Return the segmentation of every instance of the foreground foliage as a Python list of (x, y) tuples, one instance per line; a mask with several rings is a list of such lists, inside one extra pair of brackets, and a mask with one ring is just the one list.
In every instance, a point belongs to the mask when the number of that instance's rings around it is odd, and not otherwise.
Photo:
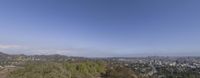
[(28, 64), (22, 68), (17, 70), (10, 73), (9, 78), (95, 78), (99, 76), (100, 76), (100, 74), (105, 72), (105, 65), (101, 62), (81, 62), (77, 63), (32, 63)]

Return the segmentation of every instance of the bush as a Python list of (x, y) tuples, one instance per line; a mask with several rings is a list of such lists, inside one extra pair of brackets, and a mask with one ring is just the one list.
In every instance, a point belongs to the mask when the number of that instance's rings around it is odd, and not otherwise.
[(24, 66), (25, 67), (14, 71), (10, 73), (9, 78), (94, 78), (98, 76), (100, 76), (100, 74), (105, 72), (105, 65), (101, 63), (93, 62), (82, 62), (78, 63), (31, 63)]

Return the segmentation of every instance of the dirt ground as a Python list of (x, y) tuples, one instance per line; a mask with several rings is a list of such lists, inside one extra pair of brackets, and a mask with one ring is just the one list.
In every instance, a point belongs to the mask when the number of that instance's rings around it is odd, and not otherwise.
[(10, 72), (14, 70), (16, 68), (2, 68), (4, 69), (0, 69), (0, 78), (7, 78), (7, 77), (9, 73)]

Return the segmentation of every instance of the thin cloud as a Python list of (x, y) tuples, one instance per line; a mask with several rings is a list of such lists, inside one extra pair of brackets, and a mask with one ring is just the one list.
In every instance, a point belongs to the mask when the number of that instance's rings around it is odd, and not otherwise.
[(24, 48), (22, 46), (18, 45), (0, 45), (0, 49), (11, 49), (16, 48), (14, 49), (19, 48)]

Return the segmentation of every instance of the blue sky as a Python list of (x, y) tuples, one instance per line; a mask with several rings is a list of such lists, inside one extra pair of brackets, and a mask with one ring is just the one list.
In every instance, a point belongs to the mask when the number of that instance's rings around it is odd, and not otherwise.
[(40, 54), (62, 54), (76, 56), (149, 56), (153, 55), (157, 56), (161, 55), (174, 56), (200, 55), (200, 35), (200, 5), (198, 0), (0, 0), (0, 51), (8, 53)]

